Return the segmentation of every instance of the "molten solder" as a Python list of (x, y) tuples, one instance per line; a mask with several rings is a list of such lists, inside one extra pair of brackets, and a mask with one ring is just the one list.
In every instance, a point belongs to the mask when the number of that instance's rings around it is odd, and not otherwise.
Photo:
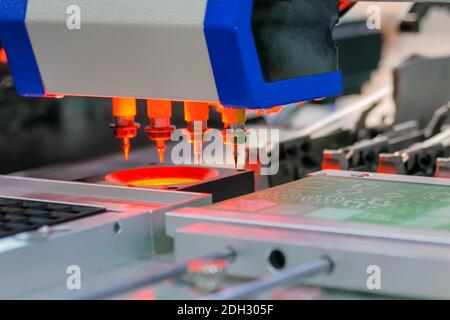
[(105, 180), (110, 183), (134, 187), (146, 187), (169, 188), (172, 186), (177, 186), (191, 184), (215, 178), (219, 176), (219, 172), (217, 170), (197, 167), (163, 166), (159, 166), (155, 167), (149, 167), (125, 170), (116, 172), (109, 174), (105, 177)]

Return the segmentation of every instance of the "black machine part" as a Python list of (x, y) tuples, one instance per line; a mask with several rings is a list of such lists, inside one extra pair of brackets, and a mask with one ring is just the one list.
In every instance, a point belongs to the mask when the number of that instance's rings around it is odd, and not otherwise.
[(338, 2), (334, 0), (292, 0), (288, 1), (270, 0), (255, 0), (252, 22), (253, 33), (262, 69), (266, 81), (276, 81), (337, 71), (338, 67), (337, 50), (332, 35), (332, 30), (338, 21), (339, 13)]
[(412, 56), (394, 69), (394, 96), (397, 108), (396, 123), (401, 123), (412, 120), (418, 120), (423, 128), (431, 119), (436, 109), (450, 101), (450, 56), (437, 58), (428, 58), (417, 56)]

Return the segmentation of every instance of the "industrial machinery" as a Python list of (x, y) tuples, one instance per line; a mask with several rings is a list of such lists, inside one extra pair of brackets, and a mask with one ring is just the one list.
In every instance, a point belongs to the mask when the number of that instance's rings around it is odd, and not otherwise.
[(309, 281), (307, 283), (371, 292), (371, 288), (366, 285), (368, 267), (376, 266), (383, 270), (383, 282), (379, 292), (389, 295), (436, 298), (449, 298), (448, 284), (441, 279), (448, 279), (448, 231), (449, 225), (448, 206), (449, 194), (448, 181), (426, 178), (406, 177), (387, 175), (326, 171), (322, 171), (311, 177), (267, 190), (223, 202), (201, 209), (184, 209), (167, 214), (166, 223), (168, 234), (175, 238), (175, 254), (182, 261), (199, 255), (198, 250), (192, 250), (208, 239), (207, 244), (201, 245), (203, 254), (231, 246), (237, 251), (238, 257), (228, 270), (230, 274), (243, 277), (263, 276), (277, 270), (289, 269), (325, 256), (333, 262), (333, 270)]
[[(196, 1), (142, 1), (130, 6), (120, 0), (107, 5), (89, 1), (54, 1), (34, 1), (2, 2), (0, 21), (2, 41), (7, 53), (18, 92), (23, 95), (48, 97), (72, 95), (113, 97), (114, 134), (122, 141), (124, 156), (128, 158), (131, 138), (136, 137), (139, 126), (134, 120), (136, 113), (136, 98), (148, 99), (148, 114), (150, 125), (146, 130), (150, 139), (156, 142), (162, 161), (166, 142), (171, 138), (171, 101), (186, 101), (185, 110), (188, 132), (193, 130), (192, 123), (208, 121), (208, 104), (226, 106), (222, 112), (225, 129), (242, 126), (245, 121), (244, 108), (263, 109), (285, 104), (338, 95), (341, 91), (341, 76), (337, 68), (337, 54), (331, 38), (331, 30), (338, 21), (338, 4), (335, 0), (299, 1), (287, 7), (283, 3), (275, 2), (269, 4), (264, 1)], [(309, 46), (288, 47), (276, 34), (284, 31), (274, 28), (277, 21), (265, 16), (273, 10), (280, 16), (295, 8), (298, 15), (290, 18), (294, 23), (298, 19), (308, 22), (287, 33), (308, 39)], [(193, 104), (189, 101), (204, 102)]]
[[(33, 126), (24, 121), (9, 135), (10, 113), (2, 113), (2, 106), (22, 103), (50, 110), (68, 108), (64, 101), (71, 101), (71, 110), (87, 104), (112, 116), (112, 122), (94, 114), (88, 114), (94, 126), (109, 127), (121, 144), (122, 152), (81, 155), (85, 140), (100, 151), (108, 141), (105, 137), (78, 125), (87, 117), (63, 112), (50, 119), (53, 127), (72, 125), (63, 143), (55, 143), (52, 152), (63, 152), (62, 144), (83, 161), (53, 161), (0, 174), (0, 299), (226, 299), (433, 298), (450, 298), (449, 275), (450, 185), (450, 48), (444, 48), (446, 30), (450, 27), (450, 0), (404, 2), (383, 6), (381, 1), (364, 2), (332, 0), (120, 0), (107, 2), (83, 0), (0, 0), (0, 119), (6, 119), (0, 130), (0, 150), (9, 143), (20, 150), (22, 143), (13, 133)], [(141, 136), (154, 144), (142, 144)], [(45, 115), (37, 121), (50, 122)]]

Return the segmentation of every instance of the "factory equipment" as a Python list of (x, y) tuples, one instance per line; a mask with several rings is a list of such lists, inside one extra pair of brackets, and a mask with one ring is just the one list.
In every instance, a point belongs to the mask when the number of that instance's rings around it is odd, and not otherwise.
[[(123, 152), (18, 171), (0, 177), (0, 298), (91, 299), (206, 299), (289, 298), (300, 291), (316, 299), (349, 295), (354, 298), (392, 297), (411, 298), (450, 298), (449, 267), (450, 131), (449, 127), (450, 51), (440, 50), (447, 39), (440, 39), (439, 54), (406, 54), (396, 47), (437, 30), (420, 28), (431, 14), (448, 14), (448, 1), (421, 1), (396, 7), (395, 30), (372, 29), (365, 19), (369, 12), (377, 18), (376, 6), (357, 19), (348, 18), (361, 6), (359, 1), (317, 0), (135, 0), (99, 1), (77, 0), (0, 0), (0, 113), (3, 102), (47, 103), (56, 108), (70, 97), (87, 97), (112, 113), (112, 131), (121, 144)], [(87, 136), (99, 150), (106, 142), (105, 137), (79, 130), (75, 136)], [(83, 118), (68, 115), (52, 118), (73, 125), (83, 123)], [(82, 272), (82, 284), (67, 282), (73, 272)], [(83, 149), (72, 139), (66, 145), (74, 154)], [(142, 148), (138, 140), (143, 136), (154, 143)], [(0, 129), (0, 152), (7, 139)], [(205, 153), (225, 161), (205, 161)], [(372, 273), (380, 274), (378, 280), (370, 282)], [(190, 163), (183, 161), (186, 149)], [(403, 53), (392, 58), (392, 50)]]
[[(1, 37), (9, 59), (9, 65), (15, 80), (17, 90), (21, 95), (46, 97), (75, 95), (113, 97), (114, 133), (123, 143), (124, 155), (127, 159), (131, 139), (136, 136), (137, 126), (133, 120), (135, 114), (133, 98), (150, 99), (147, 106), (151, 126), (147, 129), (150, 139), (157, 142), (160, 158), (163, 159), (164, 145), (171, 133), (170, 116), (170, 101), (187, 101), (185, 108), (189, 131), (193, 121), (206, 121), (206, 104), (219, 104), (231, 109), (224, 113), (225, 127), (241, 126), (245, 120), (240, 109), (263, 109), (285, 104), (336, 95), (341, 92), (341, 75), (337, 68), (337, 54), (331, 38), (331, 30), (337, 22), (339, 8), (336, 0), (296, 1), (288, 6), (279, 2), (268, 4), (263, 1), (196, 1), (168, 1), (162, 0), (142, 1), (131, 6), (119, 1), (106, 5), (90, 1), (23, 1), (11, 3), (2, 2), (0, 17)], [(272, 34), (276, 23), (266, 15), (272, 10), (281, 16), (294, 8), (299, 16), (290, 17), (293, 22), (302, 19), (311, 23), (288, 32), (309, 40), (312, 46), (291, 48)], [(193, 104), (188, 101), (205, 102)], [(284, 48), (280, 56), (279, 47)], [(304, 53), (298, 55), (300, 48)], [(311, 37), (317, 34), (317, 40)]]

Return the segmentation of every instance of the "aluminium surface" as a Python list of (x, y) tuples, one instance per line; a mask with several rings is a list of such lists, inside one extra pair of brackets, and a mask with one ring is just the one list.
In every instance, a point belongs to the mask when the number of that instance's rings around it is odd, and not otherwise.
[[(162, 256), (156, 256), (136, 263), (126, 264), (88, 278), (83, 278), (83, 285), (82, 290), (70, 291), (60, 286), (51, 287), (44, 289), (45, 293), (41, 292), (31, 292), (21, 297), (24, 299), (38, 299), (44, 296), (50, 299), (89, 299), (96, 295), (99, 291), (103, 292), (109, 288), (126, 284), (135, 281), (137, 276), (144, 275), (155, 275), (163, 271), (172, 264), (172, 257)], [(131, 300), (153, 300), (157, 299), (172, 300), (185, 300), (198, 299), (206, 294), (198, 290), (194, 287), (185, 282), (177, 281), (164, 281), (159, 283), (140, 288), (115, 297), (108, 297), (108, 298)], [(380, 297), (373, 295), (347, 291), (337, 290), (327, 290), (319, 287), (303, 286), (299, 286), (294, 288), (285, 288), (257, 296), (264, 300), (296, 299), (303, 300), (309, 300), (313, 299), (324, 300), (347, 299), (375, 299)], [(228, 288), (250, 280), (240, 278), (226, 277), (223, 282), (223, 286)]]
[[(72, 265), (80, 266), (83, 276), (88, 277), (113, 269), (120, 265), (133, 263), (147, 259), (158, 253), (171, 249), (171, 242), (164, 234), (164, 212), (189, 205), (201, 206), (211, 203), (210, 195), (181, 192), (176, 192), (97, 185), (6, 176), (0, 176), (0, 193), (3, 198), (31, 200), (49, 203), (76, 205), (103, 208), (105, 212), (75, 220), (5, 237), (0, 239), (0, 297), (5, 298), (21, 297), (32, 292), (40, 293), (43, 288), (54, 286), (66, 290), (67, 268)], [(47, 298), (43, 290), (41, 298)]]
[(175, 240), (176, 258), (185, 259), (194, 254), (192, 248), (197, 248), (196, 255), (230, 245), (240, 252), (229, 273), (238, 276), (255, 276), (262, 275), (275, 271), (267, 258), (271, 250), (278, 249), (284, 253), (287, 268), (326, 255), (331, 257), (336, 263), (335, 271), (330, 275), (312, 279), (312, 284), (335, 288), (374, 292), (367, 288), (368, 267), (374, 265), (382, 268), (382, 289), (374, 291), (378, 293), (406, 297), (426, 297), (449, 298), (450, 260), (450, 181), (442, 179), (335, 171), (325, 171), (305, 179), (196, 210), (183, 209), (168, 213), (166, 219), (167, 231)]

